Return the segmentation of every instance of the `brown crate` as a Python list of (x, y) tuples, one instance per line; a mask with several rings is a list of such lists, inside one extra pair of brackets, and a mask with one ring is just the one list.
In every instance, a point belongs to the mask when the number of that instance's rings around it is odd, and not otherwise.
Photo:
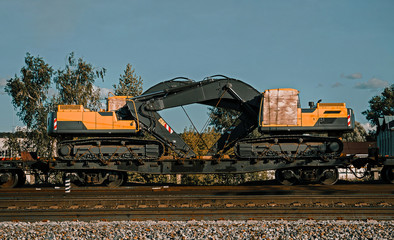
[(263, 116), (263, 125), (297, 125), (297, 118), (298, 96), (298, 90), (292, 89), (273, 89), (264, 91)]

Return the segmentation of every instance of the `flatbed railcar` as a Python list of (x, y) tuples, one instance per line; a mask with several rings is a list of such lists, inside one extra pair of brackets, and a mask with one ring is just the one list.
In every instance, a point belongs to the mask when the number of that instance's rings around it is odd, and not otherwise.
[[(0, 162), (0, 185), (11, 187), (20, 185), (26, 172), (39, 172), (44, 174), (61, 173), (68, 176), (75, 184), (105, 184), (109, 186), (118, 186), (127, 181), (128, 172), (152, 174), (213, 174), (244, 173), (268, 170), (276, 170), (276, 179), (283, 184), (290, 185), (301, 183), (318, 182), (325, 184), (335, 184), (339, 177), (338, 168), (370, 166), (382, 166), (382, 179), (393, 183), (393, 169), (394, 161), (391, 155), (378, 154), (381, 149), (369, 150), (375, 153), (364, 156), (344, 152), (344, 145), (340, 138), (342, 134), (353, 130), (355, 123), (353, 110), (346, 107), (346, 103), (310, 103), (309, 108), (301, 108), (297, 89), (269, 89), (261, 93), (245, 82), (219, 75), (210, 77), (198, 82), (183, 78), (178, 78), (160, 83), (150, 88), (139, 97), (117, 96), (109, 97), (107, 111), (92, 112), (80, 105), (59, 105), (56, 111), (49, 114), (48, 123), (48, 134), (64, 139), (58, 143), (57, 156), (52, 159), (47, 159), (22, 156), (21, 160), (6, 160)], [(158, 113), (162, 110), (195, 103), (234, 110), (240, 113), (232, 126), (225, 130), (206, 155), (201, 156), (195, 153)], [(149, 133), (156, 140), (148, 140), (137, 137), (143, 133)], [(247, 138), (254, 129), (258, 129), (260, 136), (256, 138)], [(387, 130), (386, 123), (382, 122), (382, 132)], [(388, 129), (392, 132), (391, 121)], [(83, 139), (74, 140), (75, 136)]]

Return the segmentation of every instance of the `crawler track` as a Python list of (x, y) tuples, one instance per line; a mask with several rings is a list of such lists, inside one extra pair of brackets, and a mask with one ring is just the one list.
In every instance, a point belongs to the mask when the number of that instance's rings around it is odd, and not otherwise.
[(260, 160), (285, 160), (288, 162), (293, 162), (300, 159), (302, 160), (309, 159), (316, 160), (314, 159), (319, 159), (323, 161), (337, 157), (343, 151), (343, 143), (338, 138), (328, 137), (319, 137), (299, 135), (284, 135), (282, 136), (277, 136), (261, 138), (243, 140), (237, 143), (236, 152), (237, 156), (241, 158), (254, 158)]

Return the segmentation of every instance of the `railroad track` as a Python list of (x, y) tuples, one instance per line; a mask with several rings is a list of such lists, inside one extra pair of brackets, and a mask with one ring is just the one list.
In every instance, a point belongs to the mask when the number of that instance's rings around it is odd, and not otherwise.
[(93, 220), (188, 220), (192, 219), (199, 220), (246, 220), (250, 219), (261, 220), (284, 219), (291, 220), (300, 219), (333, 220), (341, 219), (350, 220), (374, 219), (379, 220), (394, 220), (394, 196), (392, 186), (376, 186), (370, 185), (363, 191), (352, 185), (350, 186), (332, 186), (323, 188), (311, 186), (285, 187), (280, 186), (265, 188), (260, 186), (212, 187), (144, 187), (113, 189), (74, 189), (71, 194), (64, 193), (64, 189), (24, 189), (16, 192), (10, 191), (0, 191), (0, 221), (38, 221), (49, 220), (53, 221), (78, 220), (88, 221)]
[(259, 208), (255, 208), (243, 209), (239, 208), (223, 209), (170, 209), (166, 208), (158, 209), (140, 209), (126, 210), (102, 209), (98, 211), (88, 210), (45, 210), (11, 211), (1, 213), (1, 221), (25, 221), (29, 222), (36, 221), (73, 221), (77, 220), (82, 221), (102, 220), (103, 221), (126, 220), (136, 220), (140, 221), (147, 220), (165, 220), (169, 221), (176, 220), (253, 220), (276, 220), (280, 219), (293, 220), (305, 219), (324, 220), (366, 220), (370, 219), (379, 220), (393, 220), (394, 208), (387, 209), (375, 207), (367, 208), (354, 208), (350, 207), (340, 208), (307, 208), (301, 207), (299, 208), (277, 208), (273, 209)]

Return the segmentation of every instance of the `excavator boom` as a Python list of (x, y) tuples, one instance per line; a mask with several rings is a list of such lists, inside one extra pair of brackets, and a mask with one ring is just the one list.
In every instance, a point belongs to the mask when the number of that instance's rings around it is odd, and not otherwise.
[[(233, 127), (231, 132), (226, 131), (219, 139), (215, 147), (216, 151), (233, 147), (237, 140), (245, 137), (257, 127), (257, 115), (258, 115), (261, 93), (249, 85), (241, 81), (223, 76), (214, 76), (199, 82), (195, 82), (190, 80), (182, 81), (175, 79), (160, 83), (150, 88), (140, 96), (133, 98), (137, 111), (129, 111), (131, 118), (138, 118), (142, 128), (146, 131), (153, 135), (174, 151), (181, 157), (195, 157), (196, 155), (178, 134), (177, 135), (161, 117), (158, 112), (162, 110), (196, 103), (216, 107), (231, 109), (241, 112), (241, 114)], [(127, 108), (132, 109), (134, 103), (127, 101)]]

